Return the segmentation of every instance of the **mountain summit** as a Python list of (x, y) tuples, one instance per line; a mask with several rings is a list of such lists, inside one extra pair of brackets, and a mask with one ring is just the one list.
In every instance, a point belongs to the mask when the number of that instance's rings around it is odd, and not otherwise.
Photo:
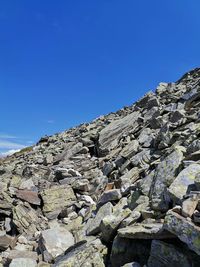
[(99, 117), (90, 123), (86, 123), (55, 135), (42, 137), (36, 145), (26, 148), (15, 154), (0, 161), (0, 179), (1, 197), (0, 202), (1, 224), (0, 246), (1, 250), (0, 266), (56, 267), (137, 267), (141, 266), (154, 267), (185, 267), (200, 266), (200, 106), (200, 68), (196, 68), (186, 74), (175, 83), (160, 83), (154, 92), (149, 92), (137, 102), (114, 113)]

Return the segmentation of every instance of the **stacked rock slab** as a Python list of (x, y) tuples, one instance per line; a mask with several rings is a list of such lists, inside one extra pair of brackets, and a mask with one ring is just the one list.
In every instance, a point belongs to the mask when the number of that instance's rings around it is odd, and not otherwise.
[(0, 266), (75, 267), (125, 267), (134, 266), (159, 267), (180, 266), (187, 267), (200, 266), (200, 102), (200, 69), (198, 68), (187, 73), (175, 83), (160, 83), (154, 92), (150, 92), (132, 105), (111, 113), (58, 134), (42, 137), (36, 145), (24, 149), (9, 157), (0, 159)]

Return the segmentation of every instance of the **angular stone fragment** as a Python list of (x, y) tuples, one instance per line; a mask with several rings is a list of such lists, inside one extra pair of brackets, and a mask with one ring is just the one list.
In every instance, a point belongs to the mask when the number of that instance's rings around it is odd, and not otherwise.
[(141, 265), (137, 262), (130, 262), (132, 263), (128, 263), (122, 266), (123, 267), (141, 267)]
[(199, 200), (199, 196), (196, 194), (191, 194), (188, 198), (183, 201), (182, 206), (182, 215), (185, 217), (191, 217), (193, 214), (197, 206)]
[(99, 210), (97, 212), (96, 216), (93, 218), (89, 219), (86, 225), (86, 231), (87, 235), (94, 235), (100, 232), (100, 226), (102, 219), (106, 216), (111, 214), (112, 213), (113, 205), (109, 202), (100, 207)]
[(121, 156), (125, 158), (130, 158), (135, 154), (136, 154), (139, 148), (139, 144), (137, 140), (133, 140), (127, 144), (122, 150), (120, 153)]
[(25, 259), (29, 258), (29, 259), (37, 261), (38, 260), (38, 256), (37, 252), (31, 251), (29, 251), (25, 250), (27, 251), (14, 250), (16, 249), (12, 250), (9, 252), (8, 259), (16, 259), (20, 258), (18, 259), (27, 258)]
[(70, 247), (74, 245), (74, 238), (72, 234), (67, 230), (63, 227), (56, 227), (54, 228), (42, 231), (40, 239), (39, 244), (40, 249), (44, 257), (45, 261), (50, 261), (58, 256), (62, 254)]
[(183, 197), (187, 193), (194, 189), (194, 183), (196, 174), (200, 172), (200, 165), (198, 164), (192, 164), (188, 166), (188, 167), (181, 171), (169, 188), (169, 192), (175, 203), (180, 204)]
[(17, 198), (24, 200), (32, 204), (36, 205), (40, 205), (41, 203), (41, 199), (39, 197), (37, 192), (28, 190), (17, 190), (16, 193)]
[(110, 201), (119, 200), (122, 196), (120, 190), (121, 189), (113, 189), (111, 190), (105, 191), (102, 195), (99, 201), (100, 204), (103, 204)]
[(177, 247), (172, 244), (169, 244), (159, 240), (153, 240), (151, 246), (151, 251), (150, 256), (148, 260), (148, 267), (167, 267), (171, 266), (176, 267), (191, 267), (193, 266), (189, 259), (188, 259), (186, 255), (184, 255), (181, 249)]
[(40, 214), (38, 214), (27, 202), (27, 206), (23, 205), (20, 204), (13, 208), (13, 221), (15, 225), (16, 225), (19, 232), (22, 233), (24, 232), (28, 234), (33, 234), (36, 232), (46, 228), (46, 221), (44, 217)]
[(119, 227), (120, 223), (125, 219), (130, 216), (131, 212), (131, 210), (127, 208), (123, 210), (117, 215), (113, 214), (106, 216), (102, 219), (100, 227), (102, 236), (102, 239), (107, 242), (108, 242), (113, 239), (118, 227)]
[(10, 267), (37, 267), (37, 262), (35, 260), (28, 258), (15, 258), (17, 259), (13, 259), (9, 266)]
[(10, 236), (5, 233), (7, 232), (1, 231), (0, 232), (0, 250), (4, 250), (8, 248), (8, 247), (12, 247), (14, 245), (15, 239), (15, 238)]
[(57, 186), (52, 186), (52, 187), (48, 189), (44, 189), (41, 193), (44, 205), (43, 207), (43, 211), (48, 219), (53, 219), (57, 217), (62, 210), (62, 209), (70, 206), (75, 202), (76, 198), (73, 191), (71, 187), (67, 185), (61, 185)]
[(164, 228), (165, 229), (175, 235), (183, 242), (187, 244), (189, 248), (195, 252), (199, 255), (200, 255), (200, 227), (197, 226), (180, 215), (172, 211), (168, 211), (165, 217)]
[(91, 241), (81, 245), (81, 244), (70, 251), (64, 256), (57, 260), (53, 266), (51, 267), (73, 267), (88, 266), (88, 267), (92, 266), (99, 267), (105, 267), (104, 262), (105, 257), (107, 253), (107, 248), (103, 245), (99, 239), (98, 239)]
[(157, 166), (153, 180), (151, 187), (150, 197), (152, 209), (156, 210), (165, 211), (168, 209), (169, 203), (170, 200), (167, 197), (167, 187), (171, 185), (175, 178), (179, 167), (180, 167), (182, 159), (183, 159), (183, 154), (180, 148), (178, 147), (177, 147), (174, 152), (173, 152), (168, 156)]
[(140, 114), (139, 112), (133, 112), (133, 113), (121, 119), (116, 120), (112, 122), (100, 132), (99, 140), (100, 150), (105, 153), (106, 150), (107, 152), (111, 149), (115, 148), (118, 144), (119, 138), (125, 133), (137, 126), (137, 120)]
[(154, 223), (142, 224), (137, 223), (139, 224), (134, 224), (133, 226), (129, 226), (118, 230), (118, 234), (120, 237), (132, 239), (161, 239), (171, 238), (175, 237), (164, 229), (163, 228), (163, 224), (161, 223)]

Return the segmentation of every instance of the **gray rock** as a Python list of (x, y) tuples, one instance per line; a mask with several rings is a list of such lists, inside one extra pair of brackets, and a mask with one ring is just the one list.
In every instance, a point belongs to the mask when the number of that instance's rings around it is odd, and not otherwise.
[(87, 235), (94, 235), (100, 232), (100, 225), (103, 218), (108, 215), (111, 215), (113, 207), (113, 205), (109, 202), (100, 207), (99, 210), (97, 212), (96, 216), (93, 218), (89, 219), (86, 225), (86, 231)]
[(41, 234), (39, 244), (40, 249), (44, 257), (45, 261), (50, 261), (55, 258), (62, 254), (70, 247), (74, 245), (74, 238), (72, 234), (67, 230), (63, 227), (56, 227), (54, 228), (42, 231)]
[(13, 259), (9, 266), (10, 267), (20, 267), (18, 266), (23, 267), (37, 267), (37, 262), (35, 260), (28, 258), (15, 258), (17, 259)]
[(167, 198), (167, 194), (166, 194), (168, 186), (170, 186), (175, 179), (183, 157), (182, 149), (178, 147), (177, 147), (174, 152), (173, 152), (168, 156), (157, 166), (153, 180), (151, 187), (151, 191), (150, 195), (151, 205), (152, 209), (161, 211), (165, 211), (168, 209), (169, 203), (169, 198)]
[(119, 200), (122, 196), (120, 190), (121, 189), (113, 189), (111, 190), (105, 191), (101, 196), (100, 201), (99, 199), (99, 204), (103, 204), (108, 202), (111, 201)]
[(164, 228), (165, 229), (170, 232), (177, 236), (180, 240), (188, 245), (188, 247), (199, 255), (200, 255), (200, 227), (197, 226), (180, 215), (172, 211), (168, 211), (165, 217)]
[(196, 164), (192, 164), (189, 166), (181, 171), (169, 188), (169, 192), (171, 196), (175, 203), (180, 204), (183, 197), (185, 195), (194, 189), (194, 183), (196, 174), (200, 172), (200, 165)]
[(151, 246), (151, 251), (150, 256), (148, 260), (148, 267), (167, 267), (171, 266), (176, 267), (192, 267), (193, 265), (187, 257), (188, 256), (184, 255), (181, 249), (177, 247), (172, 244), (169, 244), (162, 241), (157, 240), (153, 240)]
[(135, 129), (133, 128), (137, 126), (137, 120), (140, 114), (139, 112), (133, 112), (133, 113), (121, 119), (116, 120), (111, 123), (100, 132), (99, 141), (100, 148), (105, 154), (105, 151), (109, 151), (111, 149), (115, 148), (118, 144), (119, 139), (123, 134), (128, 132), (131, 129)]

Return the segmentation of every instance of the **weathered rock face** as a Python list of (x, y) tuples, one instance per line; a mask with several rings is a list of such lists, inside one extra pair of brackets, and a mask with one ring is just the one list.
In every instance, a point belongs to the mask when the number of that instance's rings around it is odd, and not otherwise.
[(154, 92), (150, 92), (131, 106), (98, 118), (90, 123), (86, 123), (53, 136), (45, 136), (34, 146), (23, 150), (9, 157), (0, 160), (0, 266), (7, 266), (70, 267), (129, 267), (134, 266), (161, 267), (172, 266), (195, 267), (200, 266), (200, 124), (200, 69), (195, 69), (185, 75), (176, 83), (160, 83)]

